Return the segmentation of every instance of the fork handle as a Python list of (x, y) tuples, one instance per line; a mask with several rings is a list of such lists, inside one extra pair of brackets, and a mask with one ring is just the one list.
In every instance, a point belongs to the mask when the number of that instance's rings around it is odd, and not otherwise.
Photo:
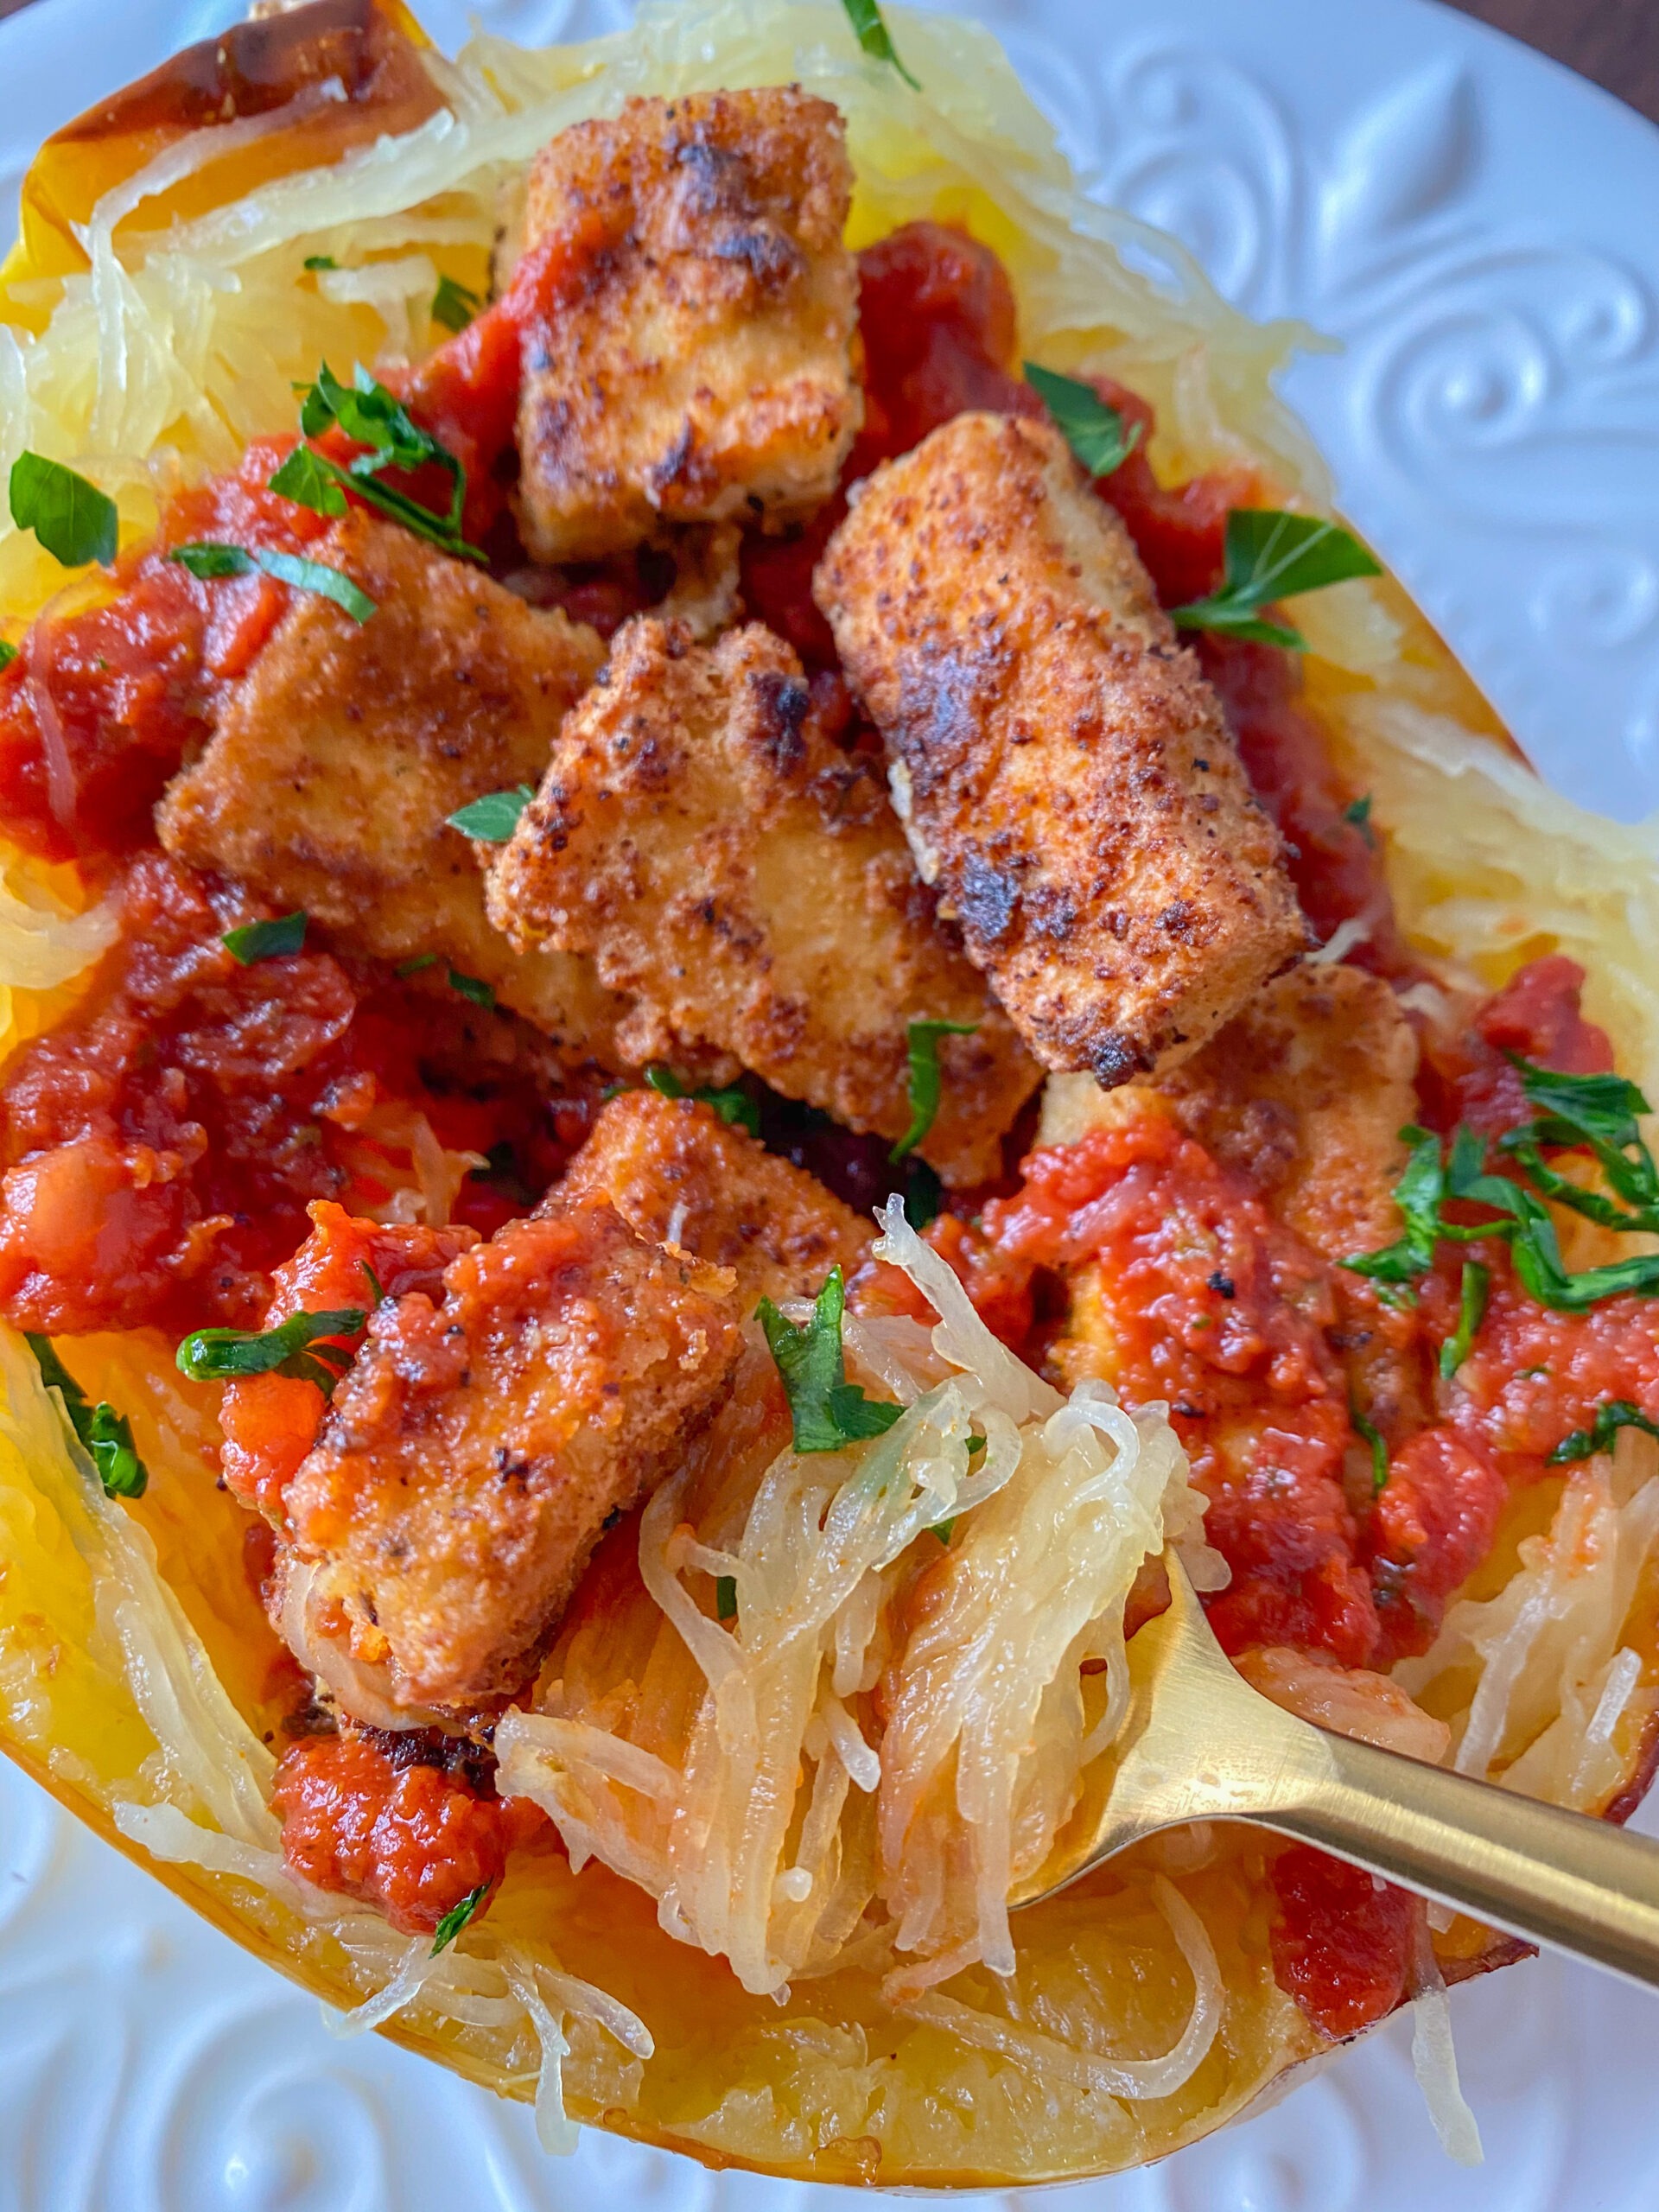
[(1279, 1803), (1245, 1815), (1522, 1938), (1580, 1955), (1638, 1981), (1659, 1986), (1659, 1844), (1605, 1823), (1303, 1723), (1320, 1739), (1325, 1758), (1307, 1761)]

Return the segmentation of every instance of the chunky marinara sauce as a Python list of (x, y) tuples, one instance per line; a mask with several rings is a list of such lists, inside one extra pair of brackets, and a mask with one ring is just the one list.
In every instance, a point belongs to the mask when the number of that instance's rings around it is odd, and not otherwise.
[[(155, 543), (124, 556), (101, 601), (43, 617), (0, 681), (0, 811), (20, 842), (114, 881), (124, 933), (75, 1017), (13, 1056), (0, 1096), (0, 1308), (18, 1325), (49, 1331), (264, 1318), (368, 1302), (364, 1284), (435, 1296), (454, 1253), (534, 1201), (585, 1132), (588, 1103), (561, 1094), (512, 1024), (327, 950), (236, 967), (219, 939), (253, 909), (154, 852), (149, 810), (283, 613), (287, 588), (259, 575), (203, 584), (166, 555), (190, 539), (298, 550), (328, 526), (267, 489), (287, 442), (264, 442), (233, 474), (168, 503)], [(1154, 1111), (1043, 1152), (931, 1231), (995, 1330), (1034, 1362), (1075, 1357), (1077, 1313), (1090, 1310), (1126, 1397), (1166, 1402), (1209, 1500), (1208, 1530), (1233, 1571), (1210, 1617), (1227, 1648), (1281, 1643), (1379, 1668), (1430, 1640), (1450, 1593), (1488, 1552), (1506, 1497), (1611, 1395), (1659, 1417), (1659, 1306), (1621, 1296), (1578, 1315), (1546, 1311), (1519, 1289), (1501, 1243), (1471, 1248), (1492, 1274), (1488, 1313), (1453, 1382), (1434, 1380), (1435, 1354), (1457, 1325), (1458, 1263), (1437, 1265), (1411, 1310), (1387, 1318), (1390, 1355), (1417, 1367), (1425, 1414), (1414, 1433), (1391, 1436), (1387, 1479), (1376, 1487), (1337, 1348), (1356, 1285), (1276, 1220), (1249, 1180)], [(289, 1860), (312, 1880), (376, 1900), (401, 1929), (423, 1930), (499, 1878), (517, 1831), (476, 1749), (351, 1728), (298, 1741), (282, 1760), (276, 1794)], [(912, 224), (859, 257), (867, 418), (842, 476), (845, 487), (965, 409), (1040, 413), (1015, 367), (1016, 306), (997, 257), (956, 230)], [(397, 386), (411, 412), (467, 468), (466, 532), (528, 594), (610, 629), (662, 592), (646, 560), (528, 575), (509, 514), (519, 378), (582, 257), (556, 244), (526, 254), (502, 298)], [(1296, 658), (1272, 647), (1205, 635), (1197, 643), (1257, 793), (1282, 830), (1300, 900), (1322, 939), (1351, 919), (1364, 928), (1351, 958), (1391, 979), (1410, 975), (1376, 849), (1301, 699)], [(1277, 1858), (1274, 1958), (1280, 1981), (1329, 2034), (1348, 2034), (1389, 2010), (1410, 1987), (1418, 1909), (1402, 1895), (1300, 1847)], [(1527, 1117), (1510, 1052), (1580, 1073), (1610, 1068), (1608, 1040), (1578, 1014), (1579, 969), (1551, 958), (1524, 969), (1457, 1041), (1426, 1036), (1420, 1108), (1429, 1127), (1500, 1132)], [(1101, 394), (1147, 435), (1096, 492), (1120, 513), (1167, 607), (1203, 596), (1220, 582), (1228, 511), (1271, 497), (1252, 476), (1216, 474), (1165, 487), (1147, 461), (1152, 410), (1132, 391), (1103, 382)], [(381, 1197), (360, 1132), (386, 1101), (416, 1105), (446, 1146), (489, 1154), (493, 1171), (467, 1184), (455, 1230), (383, 1230), (359, 1217)], [(280, 1524), (284, 1489), (315, 1435), (322, 1395), (312, 1383), (271, 1375), (226, 1392), (225, 1478), (238, 1497)], [(841, 685), (830, 634), (810, 595), (812, 570), (846, 507), (844, 488), (809, 529), (783, 539), (749, 533), (741, 556), (747, 612), (791, 641), (826, 695)], [(765, 1100), (765, 1135), (861, 1204), (887, 1188), (881, 1149)], [(840, 691), (848, 745), (876, 742)], [(404, 487), (442, 505), (445, 483)]]

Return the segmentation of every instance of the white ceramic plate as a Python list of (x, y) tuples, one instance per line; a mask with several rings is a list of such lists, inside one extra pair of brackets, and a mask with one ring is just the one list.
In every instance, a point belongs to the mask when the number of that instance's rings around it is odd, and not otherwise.
[[(978, 0), (1096, 188), (1182, 236), (1230, 297), (1255, 315), (1304, 316), (1346, 344), (1296, 364), (1286, 385), (1332, 459), (1344, 505), (1445, 631), (1545, 773), (1574, 797), (1630, 819), (1659, 803), (1659, 131), (1552, 64), (1423, 0)], [(0, 1760), (0, 2212), (842, 2212), (868, 2196), (723, 2174), (589, 2134), (574, 2160), (552, 2165), (536, 2149), (528, 2116), (373, 2038), (331, 2042), (316, 2008), (67, 1819)], [(1654, 2212), (1659, 2153), (1651, 2061), (1659, 2000), (1548, 1960), (1459, 1992), (1453, 2002), (1466, 2088), (1486, 2137), (1487, 2164), (1467, 2174), (1444, 2161), (1421, 2109), (1399, 2025), (1325, 2069), (1271, 2113), (1149, 2171), (1068, 2193), (1070, 2212)], [(10, 227), (16, 179), (38, 138), (74, 112), (243, 11), (226, 0), (43, 0), (0, 26), (0, 231)], [(619, 21), (624, 0), (479, 0), (488, 26), (526, 41), (586, 35)], [(465, 0), (416, 0), (431, 30), (451, 48), (466, 33)]]

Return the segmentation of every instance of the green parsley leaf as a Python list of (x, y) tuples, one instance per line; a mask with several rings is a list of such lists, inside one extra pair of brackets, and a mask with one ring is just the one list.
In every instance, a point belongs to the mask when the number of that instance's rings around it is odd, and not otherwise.
[(728, 1575), (715, 1578), (715, 1598), (717, 1618), (722, 1622), (734, 1618), (737, 1613), (736, 1579)]
[(19, 648), (15, 645), (0, 639), (0, 672), (10, 665), (19, 656)]
[(669, 1099), (689, 1099), (709, 1105), (728, 1126), (741, 1126), (757, 1139), (760, 1135), (760, 1112), (758, 1103), (739, 1086), (720, 1089), (708, 1087), (688, 1090), (672, 1070), (663, 1064), (654, 1063), (645, 1068), (643, 1077), (647, 1086)]
[(1459, 1316), (1455, 1333), (1441, 1345), (1438, 1369), (1442, 1378), (1450, 1380), (1468, 1357), (1475, 1336), (1485, 1315), (1490, 1292), (1491, 1271), (1478, 1262), (1465, 1261), (1461, 1273)]
[(1074, 454), (1092, 479), (1098, 480), (1116, 472), (1141, 441), (1141, 425), (1135, 423), (1125, 436), (1122, 413), (1101, 399), (1091, 385), (1027, 361), (1022, 364), (1026, 379), (1038, 394), (1056, 426), (1061, 430)]
[(394, 976), (402, 981), (437, 965), (439, 956), (430, 951), (414, 955), (397, 963), (393, 969)]
[[(1605, 1298), (1624, 1292), (1659, 1296), (1659, 1254), (1648, 1254), (1571, 1274), (1561, 1259), (1558, 1235), (1544, 1199), (1535, 1190), (1485, 1169), (1485, 1141), (1467, 1127), (1458, 1128), (1443, 1166), (1440, 1141), (1419, 1128), (1401, 1132), (1412, 1148), (1410, 1161), (1394, 1196), (1406, 1221), (1406, 1233), (1396, 1243), (1371, 1255), (1353, 1255), (1341, 1263), (1353, 1272), (1388, 1283), (1403, 1283), (1428, 1271), (1440, 1241), (1467, 1243), (1497, 1236), (1510, 1243), (1516, 1277), (1531, 1297), (1554, 1310), (1581, 1312)], [(1488, 1208), (1497, 1217), (1469, 1224), (1449, 1222), (1443, 1211), (1448, 1198)], [(1611, 1225), (1632, 1229), (1647, 1225), (1639, 1214), (1616, 1214)], [(1542, 1167), (1528, 1160), (1522, 1149), (1522, 1162), (1530, 1174)], [(1624, 1166), (1634, 1175), (1638, 1166), (1626, 1159)], [(1465, 1298), (1477, 1295), (1465, 1280)]]
[(906, 1157), (926, 1138), (936, 1119), (942, 1095), (943, 1076), (938, 1052), (938, 1039), (944, 1035), (969, 1035), (976, 1033), (978, 1025), (940, 1020), (913, 1020), (907, 1026), (908, 1086), (912, 1120), (908, 1130), (889, 1153), (889, 1160), (895, 1164)]
[(320, 272), (337, 270), (340, 266), (334, 256), (325, 254), (317, 254), (305, 257), (303, 267), (306, 271)]
[(26, 1332), (26, 1340), (36, 1361), (47, 1387), (58, 1389), (71, 1428), (92, 1462), (106, 1497), (137, 1498), (145, 1494), (149, 1471), (137, 1452), (129, 1419), (118, 1414), (107, 1401), (90, 1404), (82, 1388), (62, 1363), (48, 1337)]
[(504, 843), (512, 838), (522, 812), (535, 795), (530, 785), (522, 784), (513, 789), (493, 791), (474, 799), (448, 817), (448, 825), (474, 839), (493, 843)]
[(1354, 1406), (1351, 1405), (1351, 1422), (1356, 1433), (1370, 1449), (1372, 1465), (1373, 1495), (1379, 1493), (1386, 1484), (1389, 1475), (1389, 1454), (1386, 1441), (1379, 1430)]
[(460, 995), (484, 1008), (493, 1009), (497, 1002), (494, 988), (485, 981), (451, 967), (447, 970), (448, 985)]
[(369, 1285), (372, 1296), (372, 1309), (377, 1308), (386, 1300), (387, 1295), (373, 1267), (367, 1260), (364, 1259), (359, 1262)]
[(1171, 619), (1179, 627), (1206, 629), (1297, 650), (1305, 650), (1306, 642), (1297, 631), (1262, 620), (1262, 610), (1270, 604), (1353, 577), (1382, 574), (1380, 565), (1344, 528), (1319, 518), (1270, 510), (1234, 509), (1228, 517), (1225, 537), (1225, 570), (1223, 588), (1205, 599), (1171, 610)]
[(1555, 1310), (1582, 1312), (1602, 1299), (1624, 1291), (1659, 1295), (1659, 1254), (1650, 1254), (1570, 1274), (1562, 1262), (1554, 1224), (1541, 1197), (1504, 1177), (1484, 1172), (1484, 1143), (1471, 1131), (1460, 1127), (1454, 1136), (1447, 1166), (1447, 1196), (1493, 1208), (1501, 1217), (1496, 1223), (1459, 1227), (1441, 1221), (1440, 1235), (1464, 1243), (1497, 1234), (1510, 1240), (1516, 1275), (1530, 1296)]
[(920, 86), (899, 58), (880, 10), (879, 0), (842, 0), (845, 11), (863, 52), (873, 59), (890, 64), (912, 89), (920, 92)]
[(931, 1524), (931, 1530), (942, 1544), (948, 1547), (956, 1525), (956, 1517), (952, 1516), (938, 1523)]
[(488, 1893), (490, 1884), (486, 1879), (442, 1916), (437, 1925), (430, 1956), (436, 1957), (449, 1946), (480, 1910)]
[(275, 1373), (311, 1382), (329, 1396), (353, 1355), (334, 1339), (354, 1335), (364, 1328), (367, 1313), (359, 1308), (295, 1313), (279, 1325), (257, 1332), (223, 1327), (200, 1328), (185, 1338), (176, 1350), (175, 1363), (180, 1370), (193, 1380), (209, 1381)]
[(881, 1434), (900, 1418), (903, 1408), (895, 1403), (870, 1401), (860, 1387), (846, 1382), (842, 1336), (845, 1285), (839, 1265), (832, 1269), (817, 1299), (811, 1320), (803, 1327), (791, 1323), (765, 1297), (756, 1310), (790, 1403), (795, 1451), (803, 1454), (838, 1451), (848, 1444)]
[(1395, 1283), (1411, 1281), (1427, 1272), (1432, 1265), (1440, 1231), (1440, 1214), (1446, 1187), (1440, 1138), (1419, 1127), (1409, 1126), (1398, 1134), (1410, 1148), (1408, 1162), (1393, 1195), (1406, 1224), (1404, 1235), (1394, 1244), (1372, 1254), (1351, 1256), (1340, 1262), (1345, 1268), (1375, 1281)]
[(468, 326), (482, 305), (480, 296), (447, 275), (442, 275), (429, 309), (432, 320), (453, 333), (459, 333)]
[(277, 581), (333, 601), (359, 626), (377, 613), (377, 603), (346, 575), (328, 564), (282, 552), (260, 549), (255, 557), (260, 569)]
[(175, 548), (168, 556), (202, 581), (244, 575), (257, 569), (286, 584), (332, 600), (360, 624), (377, 612), (376, 603), (342, 572), (327, 564), (270, 549), (247, 550), (233, 544), (199, 541)]
[(10, 473), (9, 492), (11, 518), (20, 530), (32, 531), (44, 549), (67, 567), (79, 567), (95, 562), (106, 565), (114, 560), (118, 543), (118, 517), (115, 502), (79, 474), (59, 462), (27, 450), (19, 454)]
[[(346, 467), (309, 447), (297, 448), (271, 480), (271, 487), (324, 513), (343, 513), (348, 492), (451, 554), (484, 563), (486, 556), (461, 536), (466, 488), (466, 469), (437, 440), (415, 423), (400, 400), (359, 365), (350, 385), (342, 384), (323, 363), (315, 381), (303, 391), (300, 426), (307, 439), (316, 439), (335, 426), (351, 441), (368, 448)], [(449, 475), (452, 493), (447, 512), (439, 512), (377, 479), (385, 468), (410, 472), (433, 465)]]
[(185, 543), (173, 549), (166, 558), (181, 566), (198, 580), (207, 581), (252, 574), (257, 565), (251, 551), (232, 543), (204, 541)]
[(344, 516), (349, 505), (340, 480), (343, 474), (306, 445), (297, 445), (270, 479), (268, 488), (306, 508), (327, 517)]
[(1368, 830), (1373, 804), (1372, 794), (1365, 793), (1350, 802), (1343, 810), (1344, 820), (1363, 831)]
[(1648, 1419), (1637, 1406), (1628, 1401), (1614, 1400), (1604, 1402), (1596, 1408), (1592, 1429), (1571, 1432), (1548, 1455), (1547, 1465), (1566, 1464), (1611, 1451), (1618, 1430), (1631, 1426), (1659, 1438), (1659, 1425)]
[(308, 919), (305, 910), (297, 910), (285, 916), (241, 926), (225, 933), (220, 941), (239, 965), (247, 967), (264, 959), (296, 954), (303, 949)]
[[(1639, 1088), (1614, 1073), (1581, 1075), (1546, 1069), (1512, 1053), (1507, 1055), (1521, 1074), (1524, 1096), (1537, 1112), (1534, 1121), (1504, 1134), (1498, 1147), (1516, 1159), (1531, 1181), (1544, 1195), (1617, 1230), (1659, 1230), (1659, 1169), (1642, 1137), (1637, 1117), (1651, 1110)], [(1582, 1189), (1544, 1162), (1540, 1147), (1588, 1147), (1593, 1153), (1613, 1193), (1628, 1212), (1605, 1192)]]

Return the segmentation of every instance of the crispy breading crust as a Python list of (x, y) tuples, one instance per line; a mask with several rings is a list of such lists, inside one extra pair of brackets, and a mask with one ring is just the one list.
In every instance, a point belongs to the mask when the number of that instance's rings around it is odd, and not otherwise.
[(1363, 970), (1339, 964), (1309, 963), (1268, 984), (1203, 1050), (1155, 1084), (1185, 1128), (1217, 1158), (1249, 1176), (1278, 1217), (1328, 1259), (1338, 1261), (1382, 1247), (1400, 1233), (1393, 1192), (1407, 1158), (1398, 1131), (1415, 1117), (1416, 1039), (1389, 984)]
[(442, 1304), (414, 1294), (376, 1311), (362, 1351), (335, 1393), (317, 1442), (284, 1492), (295, 1559), (318, 1567), (312, 1618), (337, 1607), (354, 1660), (388, 1670), (404, 1703), (461, 1708), (516, 1688), (526, 1676), (609, 1518), (645, 1496), (724, 1400), (741, 1344), (731, 1276), (640, 1240), (603, 1201), (568, 1204), (556, 1196), (537, 1216), (512, 1223), (446, 1268)]
[(229, 702), (204, 755), (174, 780), (156, 813), (164, 849), (194, 866), (221, 872), (338, 933), (347, 949), (393, 961), (432, 952), (492, 985), (500, 1000), (550, 1033), (570, 1056), (618, 1066), (614, 1033), (628, 1009), (601, 984), (591, 962), (554, 952), (519, 957), (486, 922), (479, 862), (470, 842), (445, 823), (450, 812), (485, 793), (539, 779), (560, 719), (593, 679), (605, 651), (597, 633), (556, 612), (535, 612), (474, 568), (437, 552), (405, 531), (354, 512), (339, 523), (316, 556), (350, 575), (376, 603), (376, 613), (360, 625), (321, 595), (296, 592), (292, 607)]
[(958, 416), (865, 482), (819, 564), (814, 588), (849, 674), (887, 740), (896, 800), (920, 868), (1031, 1047), (1051, 1070), (1090, 1071), (1105, 1086), (1173, 1064), (1209, 1036), (1308, 942), (1275, 830), (1251, 797), (1215, 697), (1160, 610), (1122, 523), (1092, 492), (1058, 430), (1046, 423), (977, 413)]
[(593, 954), (606, 983), (632, 995), (677, 1033), (730, 1052), (783, 1094), (824, 1108), (846, 1126), (899, 1139), (909, 1127), (907, 1023), (923, 1018), (974, 1023), (976, 1033), (942, 1039), (943, 1104), (922, 1152), (948, 1183), (971, 1184), (997, 1172), (1000, 1139), (1039, 1076), (976, 970), (936, 922), (933, 897), (918, 881), (879, 768), (868, 754), (843, 751), (821, 728), (794, 652), (760, 625), (727, 633), (713, 649), (694, 648), (684, 628), (642, 617), (617, 632), (607, 671), (563, 725), (543, 786), (491, 872), (490, 916), (516, 943)]
[[(1156, 1084), (1185, 1128), (1216, 1157), (1250, 1177), (1274, 1215), (1326, 1258), (1338, 1262), (1393, 1243), (1401, 1225), (1393, 1192), (1407, 1159), (1398, 1132), (1416, 1116), (1416, 1038), (1388, 983), (1356, 968), (1319, 963), (1303, 966), (1267, 985), (1204, 1049)], [(1342, 1313), (1336, 1338), (1357, 1406), (1391, 1443), (1434, 1417), (1422, 1402), (1409, 1326), (1364, 1278), (1343, 1271), (1333, 1279)]]
[(668, 522), (760, 518), (768, 527), (809, 516), (830, 494), (863, 414), (856, 370), (857, 276), (842, 240), (853, 181), (838, 111), (796, 86), (628, 100), (617, 119), (584, 122), (561, 133), (536, 161), (527, 196), (526, 247), (556, 262), (548, 316), (527, 333), (518, 425), (521, 534), (534, 556), (550, 562), (594, 559), (628, 549)]
[(558, 1186), (561, 1198), (601, 1195), (638, 1235), (654, 1242), (672, 1243), (698, 1260), (734, 1270), (740, 1312), (750, 1314), (762, 1295), (778, 1300), (816, 1294), (836, 1263), (850, 1277), (868, 1253), (874, 1230), (808, 1173), (767, 1152), (742, 1128), (728, 1126), (706, 1104), (641, 1090), (625, 1093), (607, 1104)]

